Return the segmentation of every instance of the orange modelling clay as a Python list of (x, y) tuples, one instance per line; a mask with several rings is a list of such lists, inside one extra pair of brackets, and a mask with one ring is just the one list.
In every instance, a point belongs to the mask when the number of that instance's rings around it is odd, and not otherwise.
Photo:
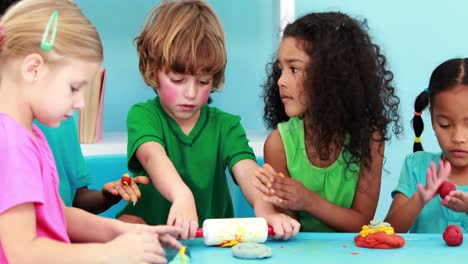
[(231, 247), (236, 245), (240, 243), (242, 243), (242, 237), (236, 234), (235, 236), (236, 238), (232, 240), (226, 240), (216, 246), (220, 247)]
[(237, 244), (247, 242), (249, 236), (255, 236), (253, 237), (260, 235), (259, 232), (259, 231), (252, 232), (248, 232), (244, 227), (238, 227), (234, 235), (235, 238), (231, 240), (225, 240), (221, 243), (215, 246), (222, 247), (231, 247), (237, 245)]
[(398, 248), (402, 247), (405, 243), (405, 239), (402, 237), (394, 233), (394, 230), (389, 223), (383, 222), (379, 220), (372, 220), (370, 225), (364, 225), (359, 233), (359, 235), (354, 238), (355, 243), (358, 247), (383, 249)]
[(127, 173), (126, 173), (122, 176), (121, 181), (121, 183), (124, 185), (130, 185), (132, 180), (131, 179), (130, 175)]
[(221, 243), (215, 246), (222, 247), (231, 247), (237, 245), (237, 244), (242, 243), (243, 239), (243, 235), (241, 235), (245, 233), (245, 230), (241, 229), (236, 230), (240, 233), (238, 233), (234, 234), (235, 238), (236, 239), (230, 240), (226, 240)]

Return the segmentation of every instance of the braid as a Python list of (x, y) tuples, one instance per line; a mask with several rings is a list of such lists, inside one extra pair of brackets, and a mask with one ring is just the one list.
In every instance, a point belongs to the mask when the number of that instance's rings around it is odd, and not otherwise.
[(414, 116), (412, 122), (413, 128), (415, 135), (414, 143), (413, 148), (413, 152), (422, 151), (423, 147), (421, 141), (421, 136), (424, 129), (424, 125), (422, 117), (422, 111), (428, 106), (429, 102), (429, 93), (426, 89), (425, 91), (421, 92), (416, 99), (414, 105)]

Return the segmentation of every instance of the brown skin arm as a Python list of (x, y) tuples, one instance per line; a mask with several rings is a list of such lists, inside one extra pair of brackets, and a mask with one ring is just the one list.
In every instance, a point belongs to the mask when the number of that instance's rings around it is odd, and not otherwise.
[(73, 206), (84, 210), (94, 214), (102, 213), (120, 201), (122, 198), (126, 201), (137, 202), (141, 195), (138, 185), (143, 184), (149, 184), (149, 178), (144, 176), (137, 176), (132, 178), (130, 185), (123, 185), (120, 179), (106, 183), (103, 187), (101, 191), (94, 190), (83, 187), (77, 189), (73, 203)]
[[(271, 165), (271, 166), (276, 172), (281, 173), (286, 177), (290, 177), (289, 172), (287, 168), (287, 163), (285, 151), (284, 146), (279, 132), (276, 128), (268, 137), (265, 142), (264, 147), (264, 162)], [(298, 212), (275, 206), (275, 209), (278, 211), (288, 215), (298, 220), (299, 220)]]
[[(372, 163), (369, 168), (365, 168), (362, 163), (358, 183), (353, 203), (351, 208), (345, 208), (334, 204), (326, 200), (316, 193), (306, 188), (301, 183), (287, 177), (283, 179), (279, 178), (276, 182), (272, 183), (273, 195), (269, 202), (286, 209), (301, 210), (306, 211), (317, 218), (321, 221), (339, 232), (357, 232), (361, 230), (362, 225), (368, 224), (373, 217), (376, 209), (380, 192), (381, 175), (383, 158), (380, 154), (384, 152), (384, 142), (372, 141), (370, 143), (372, 159)], [(275, 170), (289, 176), (287, 169), (284, 147), (279, 133), (275, 130), (267, 140), (265, 147), (265, 162), (271, 164)], [(378, 138), (378, 134), (374, 134), (374, 138)], [(270, 144), (274, 146), (267, 146)]]
[(73, 203), (73, 207), (79, 208), (94, 214), (98, 214), (103, 212), (119, 202), (122, 198), (120, 196), (116, 196), (110, 193), (102, 191), (93, 190), (86, 187), (81, 188), (77, 189)]
[(440, 160), (438, 170), (436, 170), (435, 162), (432, 162), (426, 172), (426, 184), (423, 186), (420, 182), (418, 185), (418, 191), (416, 192), (409, 198), (400, 193), (397, 193), (394, 198), (386, 218), (385, 221), (391, 224), (396, 232), (408, 232), (411, 227), (423, 209), (425, 205), (437, 195), (440, 186), (447, 178), (451, 171), (451, 167), (449, 162)]
[(398, 193), (395, 195), (386, 218), (385, 217), (385, 222), (389, 222), (397, 233), (407, 233), (421, 212), (424, 207), (424, 204), (417, 192), (409, 198), (402, 194), (403, 193)]

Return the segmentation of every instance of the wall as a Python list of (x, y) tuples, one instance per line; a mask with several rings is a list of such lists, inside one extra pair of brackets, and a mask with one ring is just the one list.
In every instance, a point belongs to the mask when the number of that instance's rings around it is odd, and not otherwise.
[[(262, 119), (262, 112), (263, 102), (260, 97), (261, 91), (260, 86), (266, 77), (265, 70), (266, 65), (277, 46), (279, 33), (279, 1), (260, 1), (242, 0), (234, 1), (210, 0), (209, 2), (220, 17), (226, 32), (228, 56), (228, 62), (226, 74), (226, 83), (223, 90), (213, 96), (214, 101), (213, 105), (219, 107), (224, 110), (241, 116), (243, 124), (247, 130), (264, 130)], [(102, 0), (98, 1), (78, 0), (76, 2), (95, 25), (100, 33), (103, 42), (105, 54), (104, 65), (107, 69), (107, 82), (105, 98), (104, 119), (104, 132), (126, 132), (126, 116), (129, 109), (135, 103), (154, 97), (154, 92), (144, 84), (138, 70), (138, 60), (132, 41), (139, 33), (149, 12), (159, 1)]]
[[(361, 0), (357, 1), (330, 0), (295, 0), (297, 17), (309, 12), (342, 11), (354, 17), (367, 19), (371, 35), (376, 43), (380, 45), (389, 62), (389, 67), (395, 75), (394, 83), (401, 101), (401, 109), (402, 121), (405, 126), (405, 134), (398, 140), (394, 139), (386, 147), (385, 155), (386, 159), (384, 167), (382, 186), (376, 218), (384, 219), (391, 201), (390, 193), (396, 186), (404, 157), (412, 151), (413, 133), (410, 123), (413, 113), (414, 98), (428, 85), (430, 75), (436, 66), (447, 59), (454, 57), (468, 57), (468, 36), (466, 26), (466, 10), (468, 10), (468, 2), (461, 0), (437, 1), (406, 1), (402, 0), (386, 1)], [(426, 124), (426, 128), (422, 136), (425, 149), (431, 151), (440, 151), (436, 139), (430, 126), (429, 114), (426, 110), (423, 115)]]
[[(451, 57), (468, 56), (468, 36), (466, 32), (465, 11), (468, 7), (468, 2), (462, 0), (432, 1), (384, 1), (362, 0), (357, 1), (329, 0), (288, 0), (291, 4), (295, 3), (296, 16), (312, 11), (343, 11), (355, 17), (367, 19), (371, 35), (376, 43), (380, 45), (389, 62), (389, 67), (395, 75), (394, 82), (401, 100), (401, 109), (402, 121), (405, 126), (405, 134), (399, 139), (393, 139), (386, 147), (381, 195), (376, 218), (384, 219), (391, 201), (390, 192), (396, 186), (404, 156), (412, 151), (413, 134), (410, 123), (413, 113), (412, 107), (414, 98), (426, 87), (432, 70), (441, 62)], [(242, 0), (234, 1), (210, 0), (209, 2), (221, 18), (226, 30), (228, 50), (228, 63), (225, 89), (214, 97), (215, 105), (227, 111), (241, 115), (243, 123), (247, 130), (264, 130), (261, 117), (263, 103), (259, 97), (261, 91), (260, 84), (265, 80), (265, 64), (269, 61), (277, 46), (279, 33), (279, 0)], [(78, 4), (90, 18), (100, 32), (105, 48), (105, 66), (108, 72), (104, 125), (105, 132), (125, 131), (125, 120), (127, 111), (132, 104), (154, 96), (153, 92), (145, 86), (139, 74), (137, 57), (132, 42), (143, 24), (147, 13), (157, 1), (102, 0), (98, 1), (77, 0)], [(423, 117), (427, 126), (422, 138), (426, 150), (435, 151), (439, 149), (428, 120), (429, 115), (426, 110)]]

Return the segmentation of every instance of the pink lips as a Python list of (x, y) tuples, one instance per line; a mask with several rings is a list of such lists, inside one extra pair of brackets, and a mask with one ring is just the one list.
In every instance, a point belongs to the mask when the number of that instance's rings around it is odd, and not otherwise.
[(284, 103), (288, 102), (292, 100), (292, 97), (284, 96), (282, 96), (281, 99), (283, 103)]
[(462, 158), (467, 156), (468, 154), (468, 152), (464, 150), (460, 149), (452, 149), (454, 150), (450, 150), (450, 154), (451, 153), (453, 157)]
[(180, 106), (183, 111), (192, 111), (195, 107), (195, 105), (185, 104), (181, 105)]

